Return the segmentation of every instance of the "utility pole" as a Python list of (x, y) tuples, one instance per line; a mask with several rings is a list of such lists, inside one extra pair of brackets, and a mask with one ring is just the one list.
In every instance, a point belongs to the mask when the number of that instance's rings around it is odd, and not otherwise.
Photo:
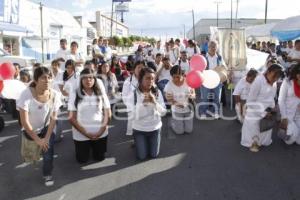
[(42, 46), (41, 45), (42, 49), (42, 63), (44, 63), (44, 42), (43, 27), (43, 6), (41, 2), (40, 3), (40, 19), (41, 25), (40, 23), (41, 27), (41, 44)]
[(266, 0), (265, 3), (265, 24), (267, 24), (267, 18), (268, 4), (268, 0)]
[(220, 1), (216, 1), (214, 2), (217, 6), (217, 27), (218, 27), (219, 13), (219, 4), (223, 2)]
[(231, 0), (231, 16), (230, 27), (232, 30), (233, 26), (233, 22), (232, 24), (233, 16), (233, 0)]
[(184, 36), (183, 34), (185, 40), (186, 36), (186, 33), (185, 24), (183, 24), (184, 32), (183, 31)]
[(236, 6), (236, 10), (235, 23), (235, 28), (236, 26), (238, 15), (239, 1), (240, 0), (237, 0), (236, 3), (237, 3)]
[(193, 36), (194, 42), (196, 40), (195, 27), (195, 23), (194, 14), (194, 10), (192, 10), (193, 26)]
[(111, 31), (110, 29), (111, 33), (110, 31), (110, 36), (112, 39), (113, 33), (113, 15), (114, 5), (114, 1), (112, 0), (111, 14)]

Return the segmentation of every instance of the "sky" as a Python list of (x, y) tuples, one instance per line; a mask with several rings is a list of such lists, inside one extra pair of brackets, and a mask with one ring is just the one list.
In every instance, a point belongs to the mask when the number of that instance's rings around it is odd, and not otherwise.
[[(202, 18), (216, 18), (217, 12), (217, 5), (215, 2), (221, 2), (219, 5), (219, 18), (230, 18), (231, 0), (132, 0), (129, 4), (129, 12), (124, 14), (125, 23), (129, 28), (131, 34), (146, 36), (167, 37), (182, 37), (183, 35), (185, 24), (186, 32), (192, 27), (192, 9), (195, 13), (195, 23)], [(81, 15), (91, 21), (95, 21), (95, 11), (100, 10), (108, 14), (111, 12), (111, 0), (63, 0), (65, 6), (62, 6), (61, 0), (41, 0), (44, 5), (69, 11), (74, 15)], [(268, 0), (268, 18), (278, 19), (282, 19), (300, 14), (300, 0)], [(265, 13), (265, 0), (238, 0), (238, 18), (260, 18), (264, 19)], [(233, 0), (233, 15), (235, 18), (235, 15), (237, 0)], [(36, 2), (40, 0), (32, 0)]]

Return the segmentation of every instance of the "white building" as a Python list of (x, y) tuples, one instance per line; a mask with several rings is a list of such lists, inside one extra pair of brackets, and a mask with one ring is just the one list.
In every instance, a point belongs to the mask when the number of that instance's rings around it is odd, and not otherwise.
[[(17, 1), (19, 0), (5, 0), (4, 9), (10, 8), (12, 4), (15, 4), (11, 10), (9, 16), (4, 16), (0, 25), (0, 30), (2, 33), (1, 39), (3, 46), (8, 46), (6, 41), (10, 41), (9, 43), (13, 43), (13, 55), (21, 55), (33, 57), (40, 61), (42, 60), (41, 35), (41, 28), (40, 5), (27, 0)], [(42, 8), (43, 18), (44, 51), (44, 60), (52, 60), (56, 52), (59, 48), (59, 40), (62, 38), (66, 38), (69, 44), (73, 41), (78, 42), (80, 50), (85, 56), (87, 53), (87, 46), (90, 41), (87, 36), (88, 30), (92, 28), (84, 22), (81, 26), (75, 18), (69, 12), (43, 6)], [(6, 19), (15, 19), (14, 21), (4, 20)], [(1, 20), (1, 13), (0, 11), (0, 22)], [(6, 10), (4, 13), (8, 13)]]

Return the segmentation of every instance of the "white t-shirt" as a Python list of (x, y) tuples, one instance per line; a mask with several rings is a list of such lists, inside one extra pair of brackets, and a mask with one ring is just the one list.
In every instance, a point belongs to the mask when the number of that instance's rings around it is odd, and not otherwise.
[(196, 48), (196, 52), (195, 53), (195, 48), (193, 47), (187, 47), (186, 50), (188, 58), (191, 58), (193, 55), (200, 54), (200, 50), (197, 46)]
[(108, 96), (109, 100), (111, 104), (116, 103), (117, 100), (115, 95), (116, 95), (118, 87), (119, 86), (115, 74), (112, 74), (110, 78), (110, 82), (108, 79), (106, 75), (102, 74), (101, 75), (100, 74), (101, 78), (101, 79), (104, 85), (106, 93)]
[(63, 71), (59, 70), (56, 75), (57, 76), (53, 77), (52, 84), (52, 89), (53, 89), (60, 93), (61, 92), (59, 88), (59, 85), (63, 85), (62, 77), (63, 73)]
[(250, 90), (251, 85), (250, 83), (246, 81), (246, 77), (243, 78), (239, 81), (235, 87), (233, 94), (234, 95), (238, 96), (239, 95), (242, 100), (247, 100)]
[[(76, 62), (82, 61), (85, 62), (85, 60), (83, 56), (80, 52), (78, 52), (75, 54), (73, 54), (69, 51), (67, 55), (67, 60), (69, 60), (70, 59), (75, 61)], [(76, 68), (76, 72), (79, 72), (80, 73), (84, 68), (83, 64), (79, 64), (81, 65), (77, 65)]]
[[(64, 49), (59, 49), (56, 54), (55, 59), (62, 58), (66, 61), (67, 61), (67, 56), (69, 52), (67, 49), (63, 50)], [(63, 72), (65, 69), (65, 62), (60, 62), (60, 68)]]
[(63, 81), (59, 83), (63, 85), (63, 90), (64, 90), (69, 94), (73, 91), (74, 91), (78, 88), (80, 80), (80, 74), (75, 72), (68, 80), (64, 81), (62, 80), (63, 76), (61, 76), (61, 79), (59, 79)]
[(53, 96), (51, 100), (48, 101), (54, 101), (52, 102), (42, 103), (36, 100), (33, 96), (29, 87), (27, 89), (23, 91), (20, 97), (17, 101), (16, 104), (18, 109), (22, 109), (28, 112), (29, 122), (32, 127), (32, 128), (35, 133), (39, 133), (44, 126), (45, 125), (45, 121), (51, 105), (52, 109), (52, 112), (58, 112), (59, 109), (62, 104), (60, 94), (54, 90), (52, 90), (53, 94)]
[(172, 65), (174, 65), (179, 58), (179, 48), (178, 47), (174, 47), (174, 48), (170, 50), (169, 54), (169, 58)]
[[(216, 53), (214, 56), (210, 56), (212, 55), (207, 54), (208, 64), (209, 62), (208, 66), (208, 69), (212, 69), (216, 67), (217, 65), (218, 67), (218, 56)], [(219, 64), (220, 65), (224, 64), (223, 63), (222, 60)]]
[(162, 54), (163, 57), (164, 55), (164, 49), (163, 48), (159, 48), (159, 50), (157, 47), (153, 49), (152, 53), (154, 58), (155, 58), (158, 53)]
[(188, 104), (189, 104), (188, 97), (191, 92), (191, 88), (184, 82), (184, 84), (180, 86), (175, 85), (172, 80), (168, 82), (164, 89), (164, 92), (170, 94), (172, 94), (175, 101), (180, 104), (185, 106), (183, 107), (185, 108), (180, 108), (174, 105), (171, 106), (171, 108), (173, 112), (181, 113), (185, 113), (190, 111)]
[(160, 73), (158, 78), (158, 82), (162, 80), (171, 80), (171, 78), (170, 69), (172, 68), (166, 69), (162, 66), (162, 68), (161, 73)]
[(133, 129), (141, 131), (150, 132), (161, 128), (162, 126), (161, 116), (165, 114), (166, 112), (164, 101), (161, 93), (158, 89), (158, 96), (156, 99), (157, 103), (156, 105), (152, 104), (143, 104), (143, 103), (145, 96), (138, 90), (136, 90), (136, 105), (134, 105), (134, 92), (132, 92), (130, 97), (131, 101), (129, 105), (129, 109), (133, 111), (132, 115), (133, 119), (132, 126)]
[(183, 71), (184, 69), (185, 74), (187, 74), (190, 70), (190, 64), (188, 60), (185, 61), (185, 62), (181, 60), (178, 60), (175, 65), (179, 65), (180, 66)]
[[(106, 95), (104, 86), (101, 80), (96, 81), (99, 85), (101, 92), (102, 96), (98, 98), (95, 94), (90, 95), (84, 95), (81, 101), (78, 104), (76, 109), (75, 105), (76, 93), (75, 91), (70, 94), (69, 102), (68, 103), (68, 110), (71, 111), (76, 111), (77, 113), (77, 120), (78, 122), (88, 133), (95, 134), (100, 130), (102, 124), (103, 118), (103, 108), (106, 109), (110, 109), (110, 104), (107, 95)], [(77, 128), (72, 127), (73, 139), (77, 141), (82, 141), (91, 140), (85, 136), (76, 129)], [(100, 138), (106, 137), (108, 135), (108, 131), (106, 130), (101, 136)]]

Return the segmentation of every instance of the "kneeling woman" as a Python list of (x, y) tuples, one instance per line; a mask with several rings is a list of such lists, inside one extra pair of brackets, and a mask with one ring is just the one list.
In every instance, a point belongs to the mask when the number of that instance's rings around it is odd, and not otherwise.
[(107, 143), (108, 127), (109, 119), (111, 114), (110, 109), (110, 104), (107, 95), (106, 95), (104, 86), (101, 80), (97, 80), (93, 70), (86, 68), (81, 72), (80, 77), (80, 85), (76, 92), (71, 94), (69, 100), (68, 109), (70, 113), (70, 121), (73, 127), (72, 129), (75, 146), (76, 159), (80, 163), (84, 163), (89, 160), (90, 150), (92, 151), (93, 158), (97, 161), (101, 161), (105, 159), (105, 155)]
[(272, 142), (271, 135), (272, 137), (272, 129), (262, 132), (260, 130), (260, 120), (265, 117), (270, 117), (271, 113), (266, 112), (275, 108), (275, 97), (277, 88), (276, 85), (276, 81), (283, 75), (283, 71), (281, 66), (277, 64), (272, 64), (267, 70), (264, 74), (258, 76), (252, 84), (250, 88), (250, 92), (247, 99), (247, 109), (246, 114), (242, 128), (241, 146), (250, 147), (250, 151), (256, 152), (259, 151), (259, 146), (269, 146)]
[(129, 106), (133, 113), (133, 124), (132, 122), (134, 140), (136, 145), (136, 152), (138, 160), (143, 160), (150, 156), (150, 158), (155, 158), (158, 156), (160, 148), (161, 132), (162, 123), (161, 118), (166, 112), (164, 101), (161, 93), (155, 86), (155, 73), (153, 69), (149, 68), (143, 68), (139, 74), (138, 83), (138, 87), (132, 94), (131, 99), (133, 99)]
[(279, 101), (278, 102), (280, 110), (281, 116), (281, 123), (282, 127), (286, 129), (287, 137), (288, 135), (287, 140), (284, 141), (288, 144), (292, 144), (296, 142), (296, 143), (300, 145), (300, 64), (299, 64), (292, 66), (292, 68), (288, 78), (284, 80), (280, 89), (279, 97)]

